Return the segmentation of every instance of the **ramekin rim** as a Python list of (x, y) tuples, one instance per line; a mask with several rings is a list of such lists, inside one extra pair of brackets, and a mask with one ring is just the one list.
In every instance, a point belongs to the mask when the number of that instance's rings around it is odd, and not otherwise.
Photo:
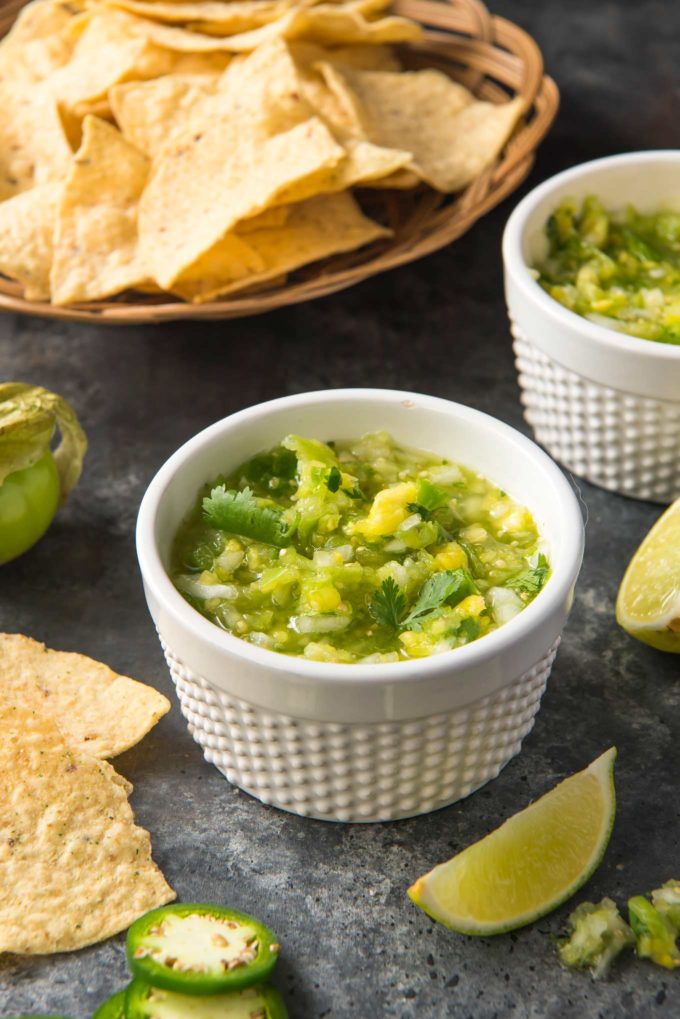
[[(142, 578), (164, 610), (197, 638), (217, 652), (252, 662), (277, 673), (293, 674), (323, 683), (337, 683), (348, 686), (368, 683), (397, 685), (427, 674), (465, 670), (496, 658), (546, 621), (569, 597), (581, 566), (585, 540), (584, 524), (576, 496), (560, 468), (538, 445), (511, 426), (477, 409), (442, 398), (408, 391), (357, 387), (305, 392), (252, 405), (213, 423), (186, 441), (166, 460), (148, 485), (139, 508), (136, 531), (136, 550)], [(553, 481), (560, 492), (560, 507), (569, 522), (569, 541), (558, 575), (554, 572), (536, 599), (514, 618), (477, 641), (430, 657), (392, 663), (330, 663), (313, 661), (255, 646), (224, 631), (204, 617), (186, 601), (172, 583), (163, 565), (154, 537), (155, 521), (164, 493), (173, 477), (201, 446), (221, 432), (282, 407), (331, 398), (418, 401), (482, 419), (515, 441)]]
[(562, 326), (578, 330), (590, 340), (614, 352), (626, 352), (660, 362), (675, 363), (680, 360), (680, 346), (640, 338), (597, 324), (570, 310), (546, 293), (532, 275), (522, 253), (522, 243), (528, 219), (535, 208), (544, 198), (567, 182), (585, 177), (592, 171), (602, 168), (636, 162), (645, 163), (656, 161), (680, 163), (680, 149), (645, 150), (608, 156), (577, 164), (552, 176), (535, 187), (520, 201), (510, 214), (503, 233), (502, 250), (504, 266), (526, 298), (539, 306), (542, 312)]

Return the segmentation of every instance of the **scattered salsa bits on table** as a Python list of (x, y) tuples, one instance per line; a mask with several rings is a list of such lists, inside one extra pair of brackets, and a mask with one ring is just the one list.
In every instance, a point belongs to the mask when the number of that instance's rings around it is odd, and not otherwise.
[(680, 345), (680, 212), (664, 209), (654, 214), (641, 214), (631, 205), (620, 211), (607, 210), (596, 196), (588, 196), (580, 205), (572, 199), (565, 199), (549, 218), (546, 227), (549, 249), (547, 257), (534, 267), (538, 281), (548, 294), (569, 309), (595, 323), (617, 331), (648, 340)]
[(215, 624), (256, 646), (317, 661), (348, 663), (382, 663), (424, 657), (465, 645), (507, 622), (535, 598), (551, 573), (532, 514), (489, 480), (435, 454), (400, 446), (384, 431), (357, 440), (328, 442), (289, 434), (279, 446), (256, 455), (227, 477), (218, 477), (201, 491), (197, 502), (178, 530), (172, 550), (171, 577), (183, 597)]

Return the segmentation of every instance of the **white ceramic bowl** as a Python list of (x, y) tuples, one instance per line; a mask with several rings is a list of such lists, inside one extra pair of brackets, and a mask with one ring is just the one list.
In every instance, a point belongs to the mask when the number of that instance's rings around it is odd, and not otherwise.
[[(228, 780), (265, 802), (304, 815), (343, 821), (387, 820), (427, 812), (461, 798), (489, 780), (519, 751), (522, 739), (531, 728), (569, 610), (583, 552), (583, 526), (578, 503), (562, 472), (534, 443), (506, 425), (473, 409), (432, 397), (383, 390), (357, 389), (307, 393), (252, 407), (214, 424), (181, 447), (163, 466), (145, 493), (138, 519), (137, 548), (147, 599), (191, 733)], [(221, 630), (191, 607), (173, 586), (166, 571), (173, 537), (202, 484), (294, 432), (324, 439), (347, 438), (385, 429), (400, 442), (442, 454), (491, 478), (531, 510), (547, 545), (553, 573), (542, 592), (522, 613), (496, 631), (464, 647), (431, 658), (390, 664), (352, 665), (319, 663), (258, 648)]]
[(641, 212), (656, 212), (664, 205), (680, 211), (680, 151), (651, 151), (614, 156), (590, 162), (558, 174), (530, 192), (514, 210), (507, 223), (503, 243), (506, 293), (526, 420), (532, 425), (536, 438), (569, 469), (600, 486), (629, 496), (666, 503), (680, 496), (680, 347), (638, 339), (592, 323), (562, 306), (541, 288), (527, 269), (546, 255), (545, 223), (560, 201), (568, 196), (579, 200), (593, 193), (609, 208), (620, 208), (631, 202)]

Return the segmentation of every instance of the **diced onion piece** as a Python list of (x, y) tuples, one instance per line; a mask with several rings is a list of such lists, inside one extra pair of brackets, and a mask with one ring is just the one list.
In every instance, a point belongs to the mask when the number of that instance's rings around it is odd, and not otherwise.
[(351, 623), (351, 616), (347, 615), (325, 614), (310, 614), (308, 615), (300, 615), (291, 617), (290, 623), (295, 631), (302, 634), (323, 633), (337, 632), (346, 628)]
[(239, 590), (234, 584), (207, 584), (190, 575), (180, 575), (175, 578), (175, 584), (183, 593), (199, 599), (218, 599), (235, 600), (238, 596)]
[(496, 587), (491, 587), (487, 593), (487, 597), (490, 604), (495, 621), (499, 625), (503, 625), (516, 616), (525, 606), (515, 591), (508, 588)]

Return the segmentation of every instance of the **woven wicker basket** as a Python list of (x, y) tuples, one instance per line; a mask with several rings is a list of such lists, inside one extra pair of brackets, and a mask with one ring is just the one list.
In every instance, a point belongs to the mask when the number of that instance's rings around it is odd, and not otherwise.
[[(491, 16), (480, 0), (394, 0), (393, 12), (419, 21), (426, 29), (424, 42), (402, 48), (401, 57), (408, 67), (436, 66), (467, 87), (480, 98), (500, 102), (518, 95), (524, 99), (525, 114), (497, 163), (456, 196), (448, 197), (424, 187), (411, 192), (371, 192), (371, 212), (394, 229), (394, 237), (354, 252), (318, 262), (260, 290), (197, 306), (155, 295), (151, 296), (130, 292), (109, 301), (84, 303), (66, 308), (24, 300), (21, 286), (0, 276), (0, 309), (62, 319), (116, 324), (149, 323), (178, 319), (221, 319), (245, 317), (333, 293), (389, 269), (410, 262), (447, 245), (467, 231), (477, 219), (514, 191), (530, 171), (536, 150), (558, 111), (559, 95), (554, 81), (543, 74), (543, 59), (535, 42), (521, 29), (505, 19)], [(0, 37), (8, 32), (23, 2), (11, 0), (0, 5)]]

